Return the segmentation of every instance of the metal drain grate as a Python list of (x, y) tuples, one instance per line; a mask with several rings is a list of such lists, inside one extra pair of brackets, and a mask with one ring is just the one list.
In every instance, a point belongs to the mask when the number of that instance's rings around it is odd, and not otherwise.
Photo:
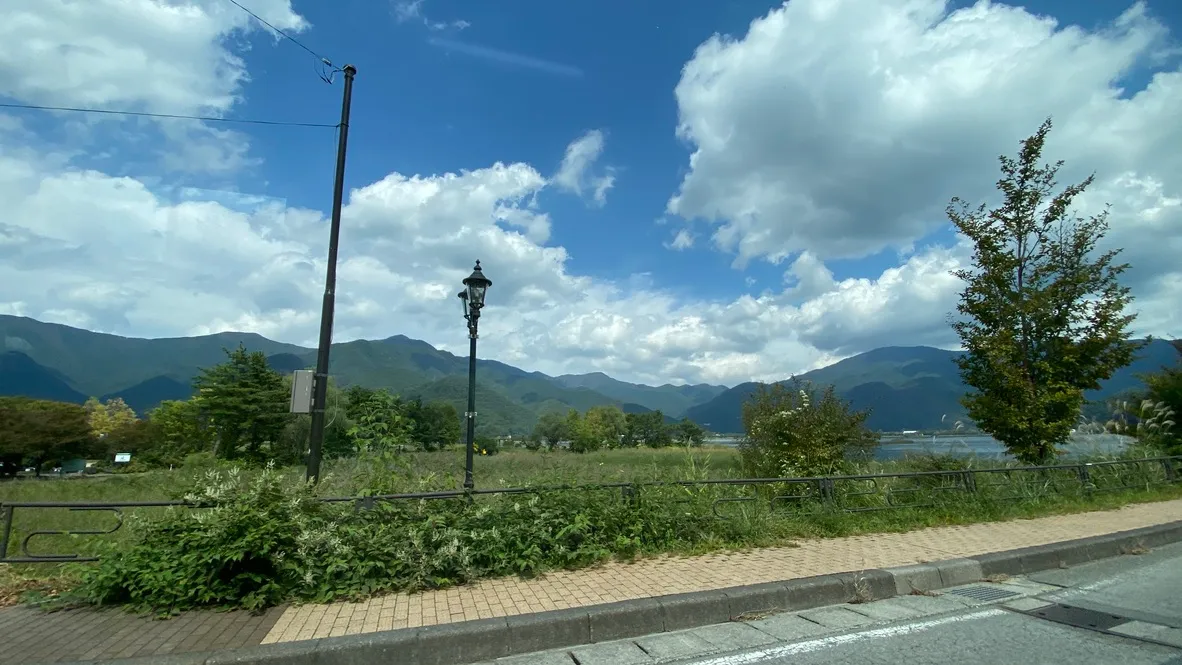
[(972, 586), (953, 589), (948, 590), (944, 593), (961, 596), (980, 601), (988, 602), (1019, 596), (1022, 594), (992, 586)]
[(1027, 614), (1055, 622), (1077, 627), (1105, 631), (1131, 621), (1129, 618), (1104, 612), (1061, 604), (1057, 604), (1034, 610), (1028, 611)]

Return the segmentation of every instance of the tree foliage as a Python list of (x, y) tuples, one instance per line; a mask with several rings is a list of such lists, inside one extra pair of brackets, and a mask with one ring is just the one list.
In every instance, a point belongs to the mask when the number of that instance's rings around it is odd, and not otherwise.
[(35, 464), (38, 468), (42, 465), (96, 452), (95, 438), (92, 432), (87, 411), (81, 405), (20, 397), (0, 397), (0, 452), (2, 456), (16, 458)]
[[(237, 349), (227, 352), (227, 361), (214, 367), (203, 370), (194, 382), (196, 393), (195, 399), (216, 437), (215, 455), (227, 459), (238, 459), (257, 464), (276, 458), (284, 429), (290, 418), (287, 393), (282, 376), (269, 367), (263, 352), (250, 352), (240, 345)], [(281, 458), (278, 462), (289, 463), (295, 460)]]
[(864, 425), (870, 412), (853, 410), (848, 403), (840, 399), (831, 385), (819, 394), (811, 385), (793, 379), (790, 383), (761, 386), (743, 406), (743, 423), (746, 435), (740, 447), (742, 466), (746, 475), (752, 477), (805, 477), (827, 475), (838, 472), (848, 454), (856, 452), (863, 454), (877, 444), (877, 436)]
[(1052, 125), (1048, 118), (1034, 135), (1023, 141), (1018, 158), (1000, 156), (1002, 176), (997, 185), (1005, 200), (991, 211), (984, 204), (974, 209), (956, 197), (948, 206), (948, 215), (955, 227), (975, 244), (972, 267), (953, 273), (966, 283), (957, 309), (962, 317), (952, 324), (966, 351), (957, 359), (963, 381), (973, 389), (961, 402), (978, 426), (1003, 443), (1016, 458), (1027, 463), (1047, 462), (1067, 439), (1078, 418), (1086, 390), (1095, 389), (1116, 370), (1130, 363), (1136, 348), (1127, 329), (1135, 316), (1124, 312), (1133, 298), (1118, 279), (1128, 266), (1115, 262), (1120, 250), (1098, 251), (1096, 246), (1108, 230), (1107, 210), (1087, 218), (1074, 217), (1070, 211), (1073, 200), (1092, 183), (1092, 177), (1054, 193), (1060, 163), (1040, 166), (1044, 143)]
[[(165, 401), (141, 419), (119, 398), (102, 401), (92, 398), (82, 405), (22, 398), (5, 398), (0, 439), (0, 473), (15, 473), (24, 461), (56, 461), (86, 452), (111, 459), (115, 452), (132, 452), (132, 465), (119, 467), (128, 470), (181, 464), (191, 455), (202, 454), (252, 466), (272, 462), (281, 465), (300, 463), (306, 455), (310, 428), (310, 415), (289, 413), (290, 377), (273, 372), (262, 353), (252, 353), (241, 347), (225, 351), (227, 361), (202, 371), (194, 382), (195, 396), (189, 400)], [(441, 402), (404, 401), (386, 391), (353, 386), (341, 391), (330, 378), (327, 394), (324, 457), (357, 457), (363, 450), (372, 457), (384, 450), (400, 451), (416, 444), (428, 451), (460, 441), (460, 417), (451, 403)], [(80, 421), (85, 431), (76, 431)]]
[(148, 414), (148, 420), (152, 425), (156, 435), (154, 457), (160, 464), (174, 464), (179, 463), (190, 454), (213, 451), (215, 438), (213, 429), (208, 427), (200, 405), (196, 400), (173, 401), (169, 400), (163, 402)]
[(110, 398), (104, 404), (96, 398), (92, 397), (87, 400), (83, 406), (88, 415), (88, 419), (93, 435), (98, 438), (105, 437), (115, 430), (130, 425), (138, 420), (134, 411), (120, 398)]
[(659, 410), (642, 413), (629, 413), (626, 417), (626, 429), (625, 440), (631, 446), (643, 445), (654, 448), (666, 447), (673, 443), (673, 436), (669, 426), (665, 421), (664, 414)]
[(705, 430), (696, 423), (687, 418), (680, 421), (674, 426), (672, 431), (675, 439), (678, 444), (688, 446), (701, 446), (705, 437)]
[[(1136, 430), (1139, 439), (1152, 445), (1163, 452), (1171, 455), (1182, 453), (1182, 431), (1177, 425), (1178, 418), (1182, 413), (1182, 357), (1171, 367), (1164, 367), (1159, 371), (1142, 377), (1145, 385), (1144, 397), (1140, 405), (1139, 421)], [(1175, 346), (1182, 355), (1182, 342), (1175, 342)]]
[(423, 403), (419, 398), (408, 403), (408, 416), (414, 423), (414, 439), (425, 451), (438, 450), (446, 446), (458, 443), (462, 436), (459, 413), (452, 404), (445, 402), (433, 402)]
[(549, 450), (554, 450), (562, 440), (570, 440), (573, 434), (567, 414), (556, 412), (547, 412), (540, 416), (534, 428), (532, 436)]
[(353, 425), (348, 432), (359, 452), (399, 451), (410, 444), (414, 423), (405, 416), (396, 397), (385, 390), (371, 391), (360, 403), (354, 407)]
[(570, 420), (572, 433), (571, 448), (573, 452), (589, 452), (605, 448), (618, 448), (627, 428), (626, 416), (621, 409), (613, 405), (592, 406), (580, 419), (578, 412), (572, 409), (570, 413)]

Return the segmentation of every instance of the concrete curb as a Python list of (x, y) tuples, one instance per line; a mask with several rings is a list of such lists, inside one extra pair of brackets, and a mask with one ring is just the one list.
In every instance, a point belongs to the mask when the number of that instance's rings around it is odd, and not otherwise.
[(576, 608), (359, 635), (274, 644), (210, 653), (191, 653), (100, 662), (104, 665), (353, 665), (380, 663), (391, 665), (459, 665), (492, 660), (501, 657), (647, 635), (728, 622), (746, 613), (802, 610), (857, 601), (876, 600), (976, 582), (997, 575), (1019, 575), (1093, 561), (1182, 541), (1182, 520), (1161, 525), (1045, 545), (908, 566), (825, 575), (717, 590), (671, 595)]

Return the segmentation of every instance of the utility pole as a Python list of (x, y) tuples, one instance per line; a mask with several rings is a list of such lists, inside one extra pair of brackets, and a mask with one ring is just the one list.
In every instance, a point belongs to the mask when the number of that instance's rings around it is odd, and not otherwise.
[(333, 196), (325, 287), (323, 298), (318, 350), (314, 378), (313, 397), (306, 478), (316, 483), (319, 479), (324, 435), (330, 350), (332, 339), (335, 299), (337, 258), (343, 198), (345, 165), (353, 83), (357, 70), (352, 64), (343, 67), (344, 85)]

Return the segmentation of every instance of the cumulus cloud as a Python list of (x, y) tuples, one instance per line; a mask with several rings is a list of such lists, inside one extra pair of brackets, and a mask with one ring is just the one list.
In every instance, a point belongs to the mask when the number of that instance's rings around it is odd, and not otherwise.
[(716, 247), (735, 254), (738, 264), (757, 258), (779, 261), (806, 249), (820, 258), (857, 258), (916, 240), (944, 224), (942, 208), (953, 195), (973, 199), (987, 196), (995, 179), (997, 153), (1009, 152), (1049, 114), (1058, 123), (1047, 150), (1066, 161), (1076, 177), (1094, 168), (1104, 180), (1129, 169), (1164, 172), (1177, 165), (1182, 126), (1168, 119), (1168, 100), (1178, 94), (1178, 71), (1159, 72), (1148, 89), (1131, 99), (1121, 98), (1121, 78), (1165, 49), (1165, 30), (1139, 2), (1099, 30), (1089, 31), (1005, 5), (985, 1), (950, 13), (945, 0), (802, 0), (790, 2), (753, 22), (744, 38), (716, 35), (698, 47), (675, 90), (679, 109), (678, 135), (694, 146), (690, 169), (668, 206), (669, 212), (714, 223)]
[[(462, 353), (466, 334), (455, 292), (477, 258), (494, 282), (482, 328), (482, 355), (548, 374), (601, 370), (626, 380), (735, 382), (779, 378), (887, 344), (952, 344), (946, 322), (960, 287), (949, 273), (972, 253), (963, 243), (931, 241), (949, 195), (989, 201), (999, 152), (1011, 153), (1049, 112), (1057, 121), (1046, 156), (1068, 160), (1065, 182), (1097, 169), (1097, 185), (1078, 202), (1082, 212), (1112, 203), (1112, 245), (1125, 247), (1144, 333), (1179, 334), (1182, 272), (1175, 260), (1182, 248), (1182, 129), (1168, 114), (1182, 105), (1182, 73), (1162, 68), (1144, 91), (1122, 94), (1120, 74), (1155, 54), (1164, 32), (1138, 5), (1100, 30), (1070, 29), (1003, 5), (985, 3), (947, 15), (943, 3), (923, 0), (795, 0), (755, 21), (743, 37), (710, 39), (693, 55), (677, 88), (681, 133), (693, 150), (688, 174), (669, 204), (670, 213), (713, 224), (713, 247), (741, 259), (785, 262), (784, 289), (711, 301), (689, 300), (660, 289), (661, 277), (617, 283), (572, 273), (569, 259), (578, 249), (554, 245), (550, 229), (561, 223), (538, 203), (547, 187), (594, 198), (603, 134), (590, 132), (568, 146), (559, 173), (549, 178), (527, 163), (457, 164), (445, 174), (392, 173), (349, 192), (344, 210), (335, 339), (380, 338), (401, 333)], [(175, 188), (166, 177), (154, 180), (78, 166), (69, 151), (45, 150), (0, 118), (0, 311), (125, 334), (160, 336), (249, 329), (279, 340), (312, 345), (316, 337), (327, 231), (324, 211), (297, 209), (269, 196)], [(0, 9), (0, 77), (6, 94), (28, 101), (127, 103), (155, 109), (233, 109), (247, 77), (223, 38), (246, 25), (214, 3), (114, 3), (147, 22), (183, 10), (197, 17), (198, 36), (171, 33), (193, 57), (187, 63), (149, 31), (127, 32), (86, 13), (93, 3), (62, 4), (27, 1)], [(12, 24), (30, 24), (29, 16), (67, 21), (58, 34), (145, 55), (141, 68), (176, 68), (177, 76), (123, 90), (102, 62), (85, 61), (110, 83), (48, 90), (26, 80), (11, 56)], [(898, 264), (858, 274), (841, 257), (892, 256), (902, 254)], [(264, 17), (281, 23), (289, 4), (272, 0)]]
[[(130, 3), (117, 0), (89, 0), (85, 2), (46, 2), (39, 0), (10, 0), (0, 11), (0, 95), (32, 104), (181, 115), (224, 116), (239, 102), (250, 77), (242, 57), (230, 47), (235, 37), (270, 31), (242, 10), (222, 0), (195, 0), (185, 3), (151, 0)], [(249, 155), (249, 141), (245, 134), (195, 121), (156, 121), (112, 115), (54, 115), (48, 123), (65, 133), (70, 149), (88, 151), (91, 157), (131, 154), (167, 172), (230, 174), (259, 163)], [(290, 0), (261, 0), (250, 4), (253, 12), (280, 30), (296, 35), (311, 26), (292, 9)], [(149, 128), (155, 130), (151, 140), (143, 140)]]
[[(180, 114), (219, 114), (228, 111), (239, 99), (242, 85), (250, 79), (242, 59), (226, 47), (226, 40), (234, 34), (265, 29), (246, 13), (223, 0), (192, 0), (183, 4), (157, 1), (88, 0), (84, 2), (47, 2), (43, 0), (6, 0), (0, 23), (0, 94), (30, 103), (46, 105), (68, 105)], [(308, 21), (293, 11), (289, 0), (257, 0), (251, 3), (252, 11), (279, 29), (296, 33), (309, 27)]]
[(785, 282), (788, 287), (788, 293), (801, 300), (807, 300), (832, 291), (835, 287), (833, 274), (819, 259), (809, 252), (804, 251), (793, 262), (785, 275)]
[(615, 169), (607, 166), (602, 173), (594, 174), (593, 169), (603, 152), (605, 143), (605, 133), (600, 130), (591, 130), (568, 145), (558, 171), (553, 178), (555, 183), (560, 189), (580, 195), (588, 194), (595, 205), (601, 206), (606, 203), (606, 194), (615, 185)]

